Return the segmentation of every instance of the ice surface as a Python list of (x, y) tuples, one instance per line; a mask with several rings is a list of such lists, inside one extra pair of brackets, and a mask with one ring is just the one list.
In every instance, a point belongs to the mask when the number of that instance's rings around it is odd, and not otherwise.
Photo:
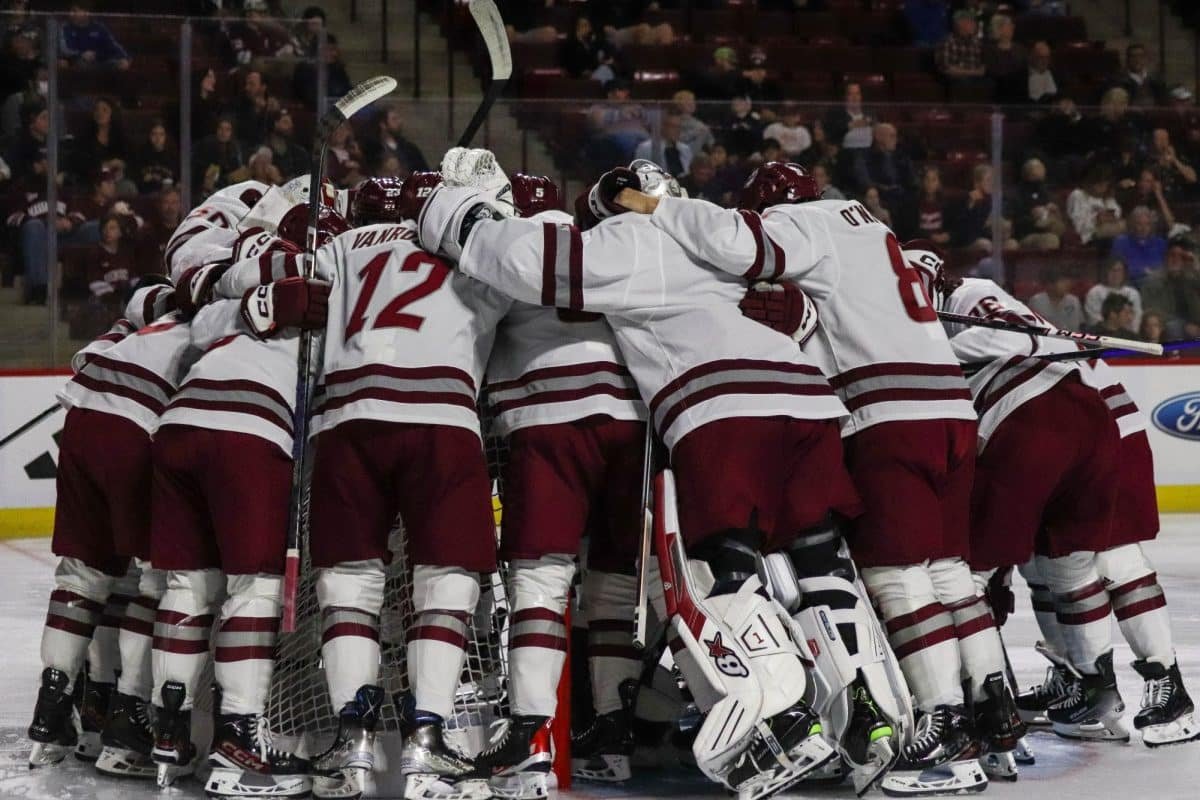
[[(159, 792), (154, 786), (99, 777), (88, 766), (69, 758), (64, 767), (30, 772), (25, 766), (30, 744), (22, 737), (31, 712), (40, 668), (39, 640), (54, 563), (47, 539), (0, 542), (0, 740), (0, 797), (65, 800), (139, 798), (192, 798), (204, 796), (200, 786), (194, 783)], [(1022, 768), (1019, 783), (990, 785), (985, 796), (1015, 800), (1095, 800), (1106, 798), (1165, 800), (1200, 797), (1200, 742), (1150, 751), (1136, 738), (1130, 745), (1070, 742), (1041, 731), (1029, 737), (1038, 758), (1036, 766)], [(1164, 517), (1163, 534), (1146, 548), (1157, 568), (1171, 609), (1177, 651), (1186, 684), (1195, 692), (1200, 692), (1200, 515), (1169, 515)], [(627, 788), (594, 787), (579, 783), (562, 798), (643, 798), (726, 797), (724, 792), (685, 771), (642, 773)], [(1021, 686), (1040, 681), (1046, 664), (1031, 648), (1037, 633), (1026, 591), (1018, 578), (1018, 610), (1003, 630)], [(1128, 710), (1128, 724), (1140, 703), (1141, 683), (1128, 664), (1133, 658), (1114, 624), (1118, 677)], [(790, 793), (788, 797), (853, 798), (849, 788)]]

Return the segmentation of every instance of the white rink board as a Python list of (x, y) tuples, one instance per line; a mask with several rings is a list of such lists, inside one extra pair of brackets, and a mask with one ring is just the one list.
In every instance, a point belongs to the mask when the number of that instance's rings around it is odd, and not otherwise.
[(1155, 476), (1157, 485), (1200, 485), (1200, 366), (1194, 363), (1165, 361), (1155, 365), (1138, 364), (1122, 366), (1120, 359), (1113, 359), (1110, 363), (1135, 401), (1151, 422), (1148, 432), (1155, 458)]
[[(21, 736), (31, 713), (39, 666), (38, 641), (54, 564), (45, 538), (0, 542), (0, 639), (6, 643), (0, 679), (0, 798), (25, 798), (29, 800), (152, 800), (156, 798), (190, 800), (204, 796), (196, 783), (160, 792), (152, 786), (99, 777), (85, 765), (70, 759), (62, 770), (30, 772), (25, 765), (30, 746)], [(1047, 733), (1034, 733), (1031, 738), (1039, 763), (1024, 770), (1017, 784), (992, 784), (983, 796), (1001, 800), (1182, 800), (1196, 797), (1200, 781), (1200, 742), (1152, 751), (1137, 743), (1128, 745), (1067, 742)], [(1200, 537), (1200, 515), (1166, 515), (1162, 537), (1146, 547), (1158, 568), (1172, 614), (1177, 651), (1186, 684), (1194, 690), (1200, 689)], [(578, 783), (561, 798), (724, 798), (728, 795), (691, 773), (676, 769), (639, 775), (628, 787), (596, 787)], [(1041, 680), (1046, 664), (1032, 649), (1037, 634), (1026, 589), (1017, 580), (1018, 609), (1004, 630), (1021, 686)], [(1133, 657), (1114, 627), (1119, 685), (1128, 707), (1127, 725), (1140, 702), (1141, 682), (1128, 665)], [(786, 797), (853, 798), (850, 788), (789, 793)]]

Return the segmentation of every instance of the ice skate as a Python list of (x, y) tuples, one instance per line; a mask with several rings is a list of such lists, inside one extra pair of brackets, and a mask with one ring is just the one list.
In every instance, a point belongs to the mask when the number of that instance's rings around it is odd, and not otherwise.
[(980, 763), (989, 778), (1014, 782), (1018, 777), (1017, 762), (1013, 754), (1025, 732), (1025, 725), (1021, 720), (1013, 696), (1001, 673), (992, 673), (984, 682), (985, 699), (975, 704), (974, 710), (976, 730), (981, 741), (983, 752)]
[(197, 752), (191, 738), (191, 711), (180, 710), (187, 694), (185, 687), (177, 681), (167, 681), (160, 692), (164, 706), (155, 710), (155, 738), (150, 757), (157, 764), (157, 785), (164, 788), (172, 785), (178, 777), (193, 774)]
[(70, 678), (62, 671), (48, 666), (42, 673), (42, 685), (38, 692), (33, 719), (28, 729), (28, 736), (34, 743), (29, 758), (30, 769), (61, 762), (77, 744), (78, 738), (73, 719), (73, 706), (72, 695), (66, 690)]
[(623, 782), (632, 776), (631, 758), (636, 743), (633, 731), (633, 709), (638, 690), (637, 681), (624, 681), (619, 688), (623, 708), (616, 711), (597, 715), (589, 726), (577, 736), (573, 736), (571, 744), (572, 775), (579, 779), (603, 782)]
[(112, 700), (111, 710), (102, 733), (103, 748), (96, 762), (96, 769), (103, 774), (119, 777), (152, 778), (156, 776), (157, 766), (150, 755), (154, 744), (154, 732), (147, 710), (147, 703), (131, 695), (115, 693)]
[(1097, 673), (1072, 676), (1067, 697), (1049, 708), (1047, 715), (1056, 734), (1065, 738), (1128, 742), (1131, 736), (1120, 720), (1125, 708), (1117, 687), (1113, 664), (1113, 655), (1111, 650), (1096, 660)]
[(1036, 760), (1035, 753), (1029, 745), (1027, 737), (1022, 737), (1018, 743), (1012, 754), (1017, 765), (1022, 766), (1030, 766), (1036, 764)]
[(1076, 671), (1062, 658), (1048, 649), (1041, 641), (1034, 646), (1036, 650), (1053, 663), (1047, 670), (1044, 682), (1018, 694), (1016, 701), (1017, 708), (1023, 722), (1029, 726), (1047, 726), (1051, 723), (1045, 714), (1051, 705), (1059, 702), (1067, 697), (1069, 684)]
[(851, 689), (852, 706), (850, 723), (843, 738), (843, 748), (847, 768), (852, 776), (857, 796), (861, 796), (871, 789), (895, 763), (900, 754), (898, 739), (894, 728), (880, 711), (866, 687), (860, 682)]
[(1200, 725), (1195, 718), (1193, 704), (1183, 685), (1177, 662), (1167, 668), (1156, 662), (1136, 661), (1131, 665), (1145, 680), (1142, 707), (1134, 719), (1134, 727), (1142, 732), (1144, 744), (1149, 748), (1192, 741), (1200, 738)]
[(981, 747), (972, 732), (970, 721), (961, 706), (938, 706), (935, 710), (922, 716), (918, 722), (913, 741), (903, 749), (900, 758), (891, 772), (882, 781), (881, 788), (886, 795), (896, 797), (919, 797), (980, 792), (986, 789), (989, 780), (978, 762)]
[(432, 714), (423, 714), (407, 727), (401, 758), (400, 770), (405, 777), (404, 800), (487, 800), (493, 796), (487, 780), (476, 776), (474, 762), (445, 743), (442, 718)]
[(309, 774), (309, 762), (276, 746), (266, 716), (259, 714), (218, 714), (208, 761), (211, 771), (205, 786), (206, 793), (211, 797), (300, 797), (310, 793), (312, 784)]
[(513, 800), (538, 800), (549, 796), (548, 780), (553, 760), (550, 726), (552, 721), (548, 717), (520, 715), (512, 718), (499, 736), (475, 759), (476, 777), (488, 780), (493, 796)]
[(374, 767), (375, 730), (384, 699), (382, 686), (365, 685), (356, 692), (355, 698), (344, 706), (338, 714), (339, 727), (334, 741), (328, 750), (312, 761), (312, 784), (314, 797), (329, 800), (333, 798), (359, 798), (364, 790), (365, 777)]
[(790, 708), (759, 723), (756, 733), (743, 753), (737, 757), (725, 778), (727, 785), (736, 792), (739, 800), (760, 800), (774, 795), (801, 781), (811, 772), (836, 759), (837, 752), (829, 742), (824, 739), (819, 718), (805, 702), (799, 702)]
[(83, 689), (79, 705), (79, 739), (75, 752), (75, 758), (85, 761), (94, 761), (98, 758), (103, 747), (101, 740), (101, 733), (106, 723), (109, 711), (109, 706), (115, 687), (114, 683), (98, 682), (85, 678), (77, 678), (77, 684), (82, 684)]

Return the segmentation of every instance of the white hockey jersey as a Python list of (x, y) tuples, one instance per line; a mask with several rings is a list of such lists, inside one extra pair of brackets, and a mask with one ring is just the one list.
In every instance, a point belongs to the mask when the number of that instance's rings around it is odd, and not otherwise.
[(314, 435), (349, 420), (360, 419), (457, 426), (480, 433), (477, 399), (498, 324), (512, 302), (485, 285), (450, 269), (442, 260), (418, 248), (413, 224), (371, 224), (346, 232), (322, 248), (317, 257), (317, 276), (332, 283), (322, 371), (314, 396), (311, 431)]
[[(632, 377), (619, 352), (612, 329), (603, 316), (514, 302), (498, 329), (487, 371), (488, 398), (495, 432), (503, 436), (523, 427), (570, 422), (601, 414), (619, 420), (645, 420), (646, 412)], [(558, 211), (548, 211), (531, 218), (543, 222), (571, 224), (570, 216)]]
[[(196, 245), (188, 246), (195, 237), (204, 234), (208, 245), (226, 243), (236, 238), (236, 224), (251, 208), (240, 198), (248, 191), (254, 190), (265, 193), (270, 187), (257, 181), (246, 181), (218, 191), (190, 212), (183, 220), (169, 239), (164, 253), (165, 269), (173, 279), (187, 267), (200, 265), (217, 259), (203, 257)], [(222, 236), (221, 231), (228, 232)]]
[(818, 267), (834, 285), (831, 292), (815, 300), (821, 321), (815, 334), (803, 348), (815, 360), (852, 414), (842, 427), (845, 437), (880, 422), (937, 419), (976, 419), (970, 391), (943, 329), (917, 275), (905, 262), (895, 235), (856, 201), (820, 201), (772, 207), (760, 216), (752, 211), (726, 210), (705, 201), (663, 197), (650, 220), (700, 260), (747, 280), (780, 280), (801, 277)]
[[(574, 226), (521, 219), (476, 222), (465, 244), (459, 269), (526, 303), (605, 314), (658, 432), (669, 448), (698, 426), (718, 419), (779, 416), (807, 419), (839, 419), (848, 413), (817, 366), (789, 338), (744, 317), (738, 307), (746, 288), (745, 280), (702, 263), (643, 216), (625, 214), (607, 219), (583, 234)], [(471, 190), (441, 188), (426, 205), (421, 224), (470, 204)], [(814, 296), (823, 299), (832, 289), (835, 275), (828, 264), (816, 263), (796, 280)]]
[(1088, 376), (1088, 383), (1096, 387), (1108, 406), (1118, 426), (1122, 438), (1148, 429), (1148, 419), (1134, 401), (1120, 381), (1116, 371), (1100, 358), (1086, 361), (1085, 371)]

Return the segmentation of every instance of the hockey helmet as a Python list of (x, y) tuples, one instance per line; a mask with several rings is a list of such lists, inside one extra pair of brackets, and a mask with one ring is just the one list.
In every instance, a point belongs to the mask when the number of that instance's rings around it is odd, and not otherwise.
[(642, 193), (657, 197), (669, 196), (674, 197), (686, 197), (686, 194), (675, 178), (654, 162), (647, 159), (636, 159), (629, 164), (629, 168), (638, 176)]
[(435, 189), (444, 182), (441, 172), (429, 171), (428, 172), (412, 172), (403, 182), (398, 202), (398, 210), (401, 219), (417, 220), (423, 208)]
[(560, 192), (556, 184), (548, 177), (517, 173), (511, 177), (511, 188), (513, 204), (520, 217), (531, 217), (544, 211), (560, 209), (562, 204)]
[(354, 194), (350, 209), (350, 221), (355, 227), (378, 223), (400, 223), (403, 219), (400, 209), (400, 203), (404, 182), (400, 177), (369, 177), (359, 184)]
[(753, 171), (742, 188), (737, 205), (740, 209), (758, 212), (775, 205), (807, 202), (821, 199), (821, 191), (814, 177), (797, 163), (775, 161), (763, 164)]
[[(309, 213), (307, 204), (296, 204), (280, 220), (277, 230), (277, 236), (302, 249), (306, 247)], [(318, 234), (317, 247), (319, 248), (338, 235), (350, 230), (350, 225), (340, 214), (325, 206), (321, 206), (318, 221)]]
[[(307, 173), (291, 180), (279, 187), (293, 203), (307, 203), (309, 199), (311, 178), (311, 173)], [(337, 196), (337, 190), (334, 184), (328, 180), (323, 180), (321, 184), (321, 201), (323, 205), (333, 208), (336, 204)]]

